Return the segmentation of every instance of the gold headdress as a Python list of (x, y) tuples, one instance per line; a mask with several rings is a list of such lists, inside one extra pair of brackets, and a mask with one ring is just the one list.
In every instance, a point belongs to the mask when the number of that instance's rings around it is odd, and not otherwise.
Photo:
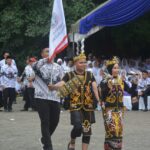
[(108, 67), (110, 65), (119, 64), (119, 58), (115, 56), (110, 60), (107, 60), (106, 63), (106, 67)]
[(73, 58), (74, 63), (75, 62), (82, 59), (86, 59), (86, 54), (85, 56), (84, 52), (81, 52), (81, 53)]

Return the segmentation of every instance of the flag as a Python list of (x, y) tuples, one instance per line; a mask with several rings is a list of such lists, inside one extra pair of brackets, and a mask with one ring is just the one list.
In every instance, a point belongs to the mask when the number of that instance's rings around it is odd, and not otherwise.
[(52, 15), (51, 22), (49, 38), (49, 59), (50, 61), (59, 53), (65, 49), (68, 45), (68, 39), (67, 35), (65, 19), (63, 7), (62, 0), (54, 0)]

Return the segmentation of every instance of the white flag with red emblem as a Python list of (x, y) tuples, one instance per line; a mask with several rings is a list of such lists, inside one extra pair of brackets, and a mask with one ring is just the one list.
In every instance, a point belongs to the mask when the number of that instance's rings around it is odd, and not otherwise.
[(68, 45), (68, 39), (67, 35), (65, 19), (63, 7), (62, 0), (54, 0), (52, 15), (51, 22), (49, 38), (49, 59), (50, 61), (59, 53), (65, 49)]

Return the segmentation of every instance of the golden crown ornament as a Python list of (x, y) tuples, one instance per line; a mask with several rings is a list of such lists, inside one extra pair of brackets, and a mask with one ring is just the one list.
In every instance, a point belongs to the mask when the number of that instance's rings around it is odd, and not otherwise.
[(106, 63), (106, 67), (108, 67), (110, 65), (119, 64), (119, 58), (115, 56), (110, 60), (107, 60)]

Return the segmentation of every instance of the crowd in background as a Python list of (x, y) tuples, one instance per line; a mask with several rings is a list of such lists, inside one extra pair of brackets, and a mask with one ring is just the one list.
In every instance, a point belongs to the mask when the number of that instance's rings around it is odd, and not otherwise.
[[(38, 58), (34, 57), (27, 57), (26, 62), (26, 66), (22, 74), (19, 77), (17, 66), (15, 60), (10, 56), (9, 52), (4, 52), (3, 55), (4, 59), (0, 60), (0, 107), (4, 106), (4, 111), (7, 111), (11, 112), (12, 110), (12, 106), (16, 101), (16, 94), (21, 92), (25, 101), (25, 104), (23, 110), (27, 112), (29, 108), (32, 108), (32, 111), (36, 109), (35, 105), (34, 94), (34, 82), (35, 74), (33, 69), (32, 68), (32, 64), (36, 62)], [(143, 97), (145, 106), (145, 109), (147, 112), (148, 108), (147, 104), (148, 98), (147, 98), (150, 94), (150, 89), (149, 91), (150, 83), (150, 58), (143, 60), (139, 58), (137, 59), (128, 59), (124, 58), (120, 60), (120, 75), (129, 86), (131, 86), (132, 82), (136, 82), (137, 84), (137, 96), (136, 94), (137, 99), (132, 99), (132, 103), (134, 106), (134, 104), (138, 105), (138, 103), (139, 97)], [(106, 59), (104, 58), (99, 59), (94, 56), (90, 53), (87, 58), (87, 70), (92, 72), (96, 80), (98, 86), (104, 77), (107, 70), (105, 70), (105, 63)], [(64, 73), (74, 70), (73, 60), (69, 58), (66, 57), (63, 59), (60, 58), (56, 59), (56, 62), (61, 68)], [(128, 95), (128, 92), (123, 94)], [(137, 109), (139, 108), (134, 108)]]

